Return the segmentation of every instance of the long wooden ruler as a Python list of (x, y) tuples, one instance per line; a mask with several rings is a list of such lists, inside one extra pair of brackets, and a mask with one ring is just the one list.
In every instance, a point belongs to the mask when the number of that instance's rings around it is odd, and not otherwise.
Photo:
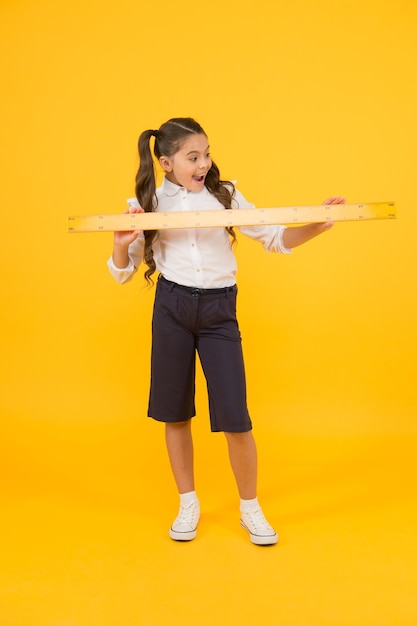
[(330, 221), (357, 221), (396, 218), (396, 207), (395, 202), (378, 202), (374, 203), (299, 206), (268, 208), (191, 211), (187, 212), (170, 212), (132, 213), (74, 216), (68, 217), (68, 233), (144, 230), (154, 230), (192, 228), (205, 228), (239, 226), (255, 226), (279, 224), (287, 225), (291, 224), (314, 223)]

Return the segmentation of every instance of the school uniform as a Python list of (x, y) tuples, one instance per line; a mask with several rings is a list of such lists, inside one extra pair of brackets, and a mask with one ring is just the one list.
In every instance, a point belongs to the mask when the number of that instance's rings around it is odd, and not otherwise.
[[(195, 356), (198, 352), (207, 383), (212, 431), (245, 432), (252, 428), (246, 402), (246, 385), (240, 334), (236, 316), (236, 280), (237, 264), (227, 231), (223, 228), (191, 228), (158, 231), (152, 247), (157, 271), (160, 275), (157, 283), (152, 324), (151, 382), (148, 415), (158, 421), (177, 422), (188, 420), (195, 415)], [(196, 194), (172, 183), (165, 178), (156, 192), (158, 202), (157, 211), (168, 212), (218, 210), (225, 207), (205, 188)], [(284, 226), (241, 226), (236, 229), (261, 243), (267, 252), (291, 253), (283, 244)], [(140, 235), (129, 247), (129, 265), (123, 269), (116, 268), (111, 257), (107, 264), (112, 275), (120, 284), (131, 280), (143, 259), (144, 238)], [(232, 203), (232, 208), (255, 208), (236, 189)]]

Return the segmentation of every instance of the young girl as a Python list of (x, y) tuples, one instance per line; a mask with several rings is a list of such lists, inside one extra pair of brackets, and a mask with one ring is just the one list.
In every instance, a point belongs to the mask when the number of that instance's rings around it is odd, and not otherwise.
[[(169, 531), (171, 539), (188, 542), (196, 537), (200, 513), (199, 501), (195, 492), (191, 419), (195, 414), (195, 360), (198, 353), (207, 383), (211, 430), (224, 433), (227, 441), (230, 461), (240, 497), (240, 522), (254, 544), (267, 545), (278, 543), (278, 535), (266, 519), (257, 499), (257, 452), (246, 402), (246, 386), (240, 334), (236, 317), (236, 261), (232, 246), (235, 236), (233, 229), (215, 228), (152, 231), (114, 232), (114, 250), (108, 264), (111, 273), (120, 284), (132, 279), (142, 259), (147, 266), (145, 277), (150, 284), (154, 273), (158, 272), (152, 327), (151, 379), (148, 416), (165, 423), (166, 444), (174, 478), (179, 492), (179, 512)], [(208, 138), (201, 126), (191, 118), (173, 118), (156, 130), (146, 130), (139, 137), (140, 166), (136, 178), (136, 195), (140, 208), (130, 208), (130, 212), (171, 211), (205, 211), (235, 208), (253, 208), (229, 181), (220, 180), (219, 170), (210, 157)], [(260, 242), (267, 251), (289, 253), (292, 249), (331, 228), (332, 222), (288, 228), (281, 226), (256, 226), (238, 227), (241, 232)], [(154, 156), (166, 174), (162, 186), (156, 189), (154, 162), (149, 142), (154, 139)], [(327, 199), (326, 204), (344, 203), (343, 197)]]

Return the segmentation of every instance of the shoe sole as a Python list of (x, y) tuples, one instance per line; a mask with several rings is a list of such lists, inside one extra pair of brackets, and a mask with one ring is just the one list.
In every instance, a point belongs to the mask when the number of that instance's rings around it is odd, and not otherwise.
[(171, 528), (169, 531), (169, 534), (170, 538), (176, 541), (190, 541), (196, 538), (197, 534), (197, 529), (187, 532), (181, 532), (175, 531)]
[(242, 520), (239, 521), (243, 529), (249, 533), (250, 539), (251, 542), (256, 545), (275, 545), (278, 541), (278, 536), (276, 533), (273, 535), (256, 535), (250, 532), (249, 528), (246, 526)]

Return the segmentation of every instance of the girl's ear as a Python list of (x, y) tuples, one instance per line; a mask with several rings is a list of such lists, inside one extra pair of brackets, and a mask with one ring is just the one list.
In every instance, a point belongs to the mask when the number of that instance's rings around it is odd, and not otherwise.
[(162, 156), (159, 158), (159, 162), (164, 171), (169, 172), (171, 172), (173, 168), (172, 169), (172, 165), (170, 159), (164, 156)]

